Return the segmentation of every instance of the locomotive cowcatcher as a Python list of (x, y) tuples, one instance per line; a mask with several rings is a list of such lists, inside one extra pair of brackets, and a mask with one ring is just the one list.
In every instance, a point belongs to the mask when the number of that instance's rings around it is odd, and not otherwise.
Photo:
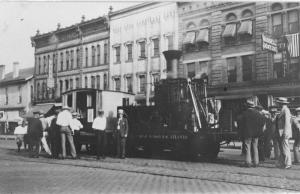
[(221, 142), (231, 140), (237, 133), (232, 131), (227, 131), (221, 128), (215, 123), (209, 123), (209, 112), (214, 112), (211, 99), (206, 98), (206, 91), (207, 77), (190, 80), (186, 78), (179, 78), (177, 72), (179, 60), (181, 56), (181, 51), (175, 50), (170, 50), (163, 52), (167, 62), (167, 78), (159, 81), (155, 86), (155, 93), (154, 97), (155, 105), (147, 106), (128, 106), (117, 107), (124, 110), (127, 115), (129, 126), (129, 132), (127, 140), (127, 154), (136, 154), (136, 150), (142, 150), (149, 155), (156, 151), (167, 150), (173, 151), (178, 156), (191, 159), (197, 157), (199, 154), (207, 158), (212, 159), (216, 158), (219, 152)]

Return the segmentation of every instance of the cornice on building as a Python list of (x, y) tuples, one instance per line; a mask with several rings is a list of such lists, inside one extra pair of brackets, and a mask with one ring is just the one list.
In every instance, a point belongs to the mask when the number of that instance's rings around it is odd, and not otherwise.
[(125, 13), (136, 10), (141, 9), (141, 8), (153, 5), (161, 3), (162, 2), (146, 2), (136, 5), (132, 6), (122, 9), (115, 11), (109, 14), (109, 17), (112, 17)]

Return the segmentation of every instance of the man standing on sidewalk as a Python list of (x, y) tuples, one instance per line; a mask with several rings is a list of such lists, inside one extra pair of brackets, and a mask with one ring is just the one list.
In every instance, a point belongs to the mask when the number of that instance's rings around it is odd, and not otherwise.
[(70, 124), (72, 120), (72, 116), (70, 110), (69, 112), (70, 108), (68, 106), (64, 106), (62, 109), (62, 111), (58, 114), (56, 124), (60, 126), (61, 143), (62, 149), (62, 159), (65, 159), (66, 157), (66, 139), (68, 140), (70, 147), (70, 151), (73, 159), (76, 159), (77, 157), (74, 143), (72, 133), (70, 128)]
[(98, 112), (98, 117), (95, 118), (93, 122), (92, 128), (94, 129), (96, 137), (96, 145), (97, 157), (98, 161), (100, 158), (100, 154), (103, 159), (105, 158), (105, 154), (106, 148), (105, 150), (106, 144), (106, 131), (105, 133), (106, 126), (106, 122), (107, 124), (106, 118), (104, 115), (104, 111), (100, 110)]
[(289, 109), (287, 106), (288, 103), (287, 98), (279, 97), (281, 98), (278, 98), (277, 102), (281, 107), (281, 111), (277, 118), (277, 135), (279, 143), (280, 155), (279, 164), (278, 168), (279, 167), (287, 169), (291, 168), (291, 155), (289, 145), (289, 140), (292, 136), (291, 121), (291, 114)]
[(38, 158), (39, 156), (39, 148), (41, 140), (41, 139), (43, 136), (43, 129), (42, 124), (39, 118), (39, 111), (37, 111), (32, 114), (34, 114), (34, 118), (29, 119), (28, 124), (28, 130), (29, 142), (30, 157)]
[[(44, 113), (40, 111), (40, 120), (42, 124), (43, 128), (43, 137), (41, 139), (42, 146), (48, 155), (51, 156), (52, 154), (47, 142), (48, 133), (47, 130), (48, 132), (48, 127), (49, 127), (47, 119), (45, 118)], [(41, 147), (40, 148), (41, 150)]]
[(126, 148), (126, 140), (128, 133), (128, 122), (126, 118), (124, 118), (124, 110), (120, 109), (119, 108), (118, 113), (119, 117), (117, 123), (117, 131), (116, 135), (117, 143), (117, 157), (124, 159), (126, 155), (125, 146)]
[(255, 109), (254, 102), (250, 100), (247, 100), (247, 104), (248, 108), (242, 113), (242, 117), (241, 122), (242, 122), (244, 127), (243, 126), (242, 132), (245, 143), (246, 154), (244, 167), (251, 167), (252, 160), (251, 147), (252, 145), (253, 155), (253, 159), (254, 167), (256, 167), (259, 165), (258, 146), (258, 138), (262, 133), (262, 129), (265, 123), (264, 116), (263, 116)]

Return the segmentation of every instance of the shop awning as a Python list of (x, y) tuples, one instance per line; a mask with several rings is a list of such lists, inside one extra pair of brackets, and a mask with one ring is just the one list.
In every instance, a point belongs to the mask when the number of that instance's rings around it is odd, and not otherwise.
[(224, 38), (235, 37), (236, 31), (236, 24), (234, 23), (230, 23), (232, 24), (227, 24), (223, 32), (222, 37)]
[(200, 30), (198, 35), (196, 39), (196, 42), (204, 42), (209, 43), (209, 29), (205, 28), (207, 29), (202, 29)]
[(247, 34), (252, 35), (252, 21), (250, 20), (245, 20), (247, 21), (242, 21), (240, 28), (238, 30), (238, 34), (240, 35)]
[(195, 32), (191, 31), (193, 32), (187, 32), (184, 38), (183, 44), (194, 44), (195, 42), (195, 34), (196, 36)]

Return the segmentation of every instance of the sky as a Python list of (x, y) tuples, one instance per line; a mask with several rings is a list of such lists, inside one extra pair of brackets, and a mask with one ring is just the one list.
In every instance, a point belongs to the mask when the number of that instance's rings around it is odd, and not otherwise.
[(143, 2), (133, 1), (88, 1), (0, 1), (0, 65), (5, 65), (5, 73), (12, 71), (12, 64), (16, 61), (20, 63), (20, 68), (34, 67), (34, 48), (32, 47), (30, 38), (36, 34), (37, 29), (39, 29), (40, 33), (46, 33), (55, 30), (57, 27), (57, 23), (61, 23), (61, 28), (69, 26), (80, 22), (82, 15), (85, 15), (85, 20), (89, 20), (107, 14), (109, 10), (109, 6), (112, 6), (114, 11), (127, 7), (135, 5)]

